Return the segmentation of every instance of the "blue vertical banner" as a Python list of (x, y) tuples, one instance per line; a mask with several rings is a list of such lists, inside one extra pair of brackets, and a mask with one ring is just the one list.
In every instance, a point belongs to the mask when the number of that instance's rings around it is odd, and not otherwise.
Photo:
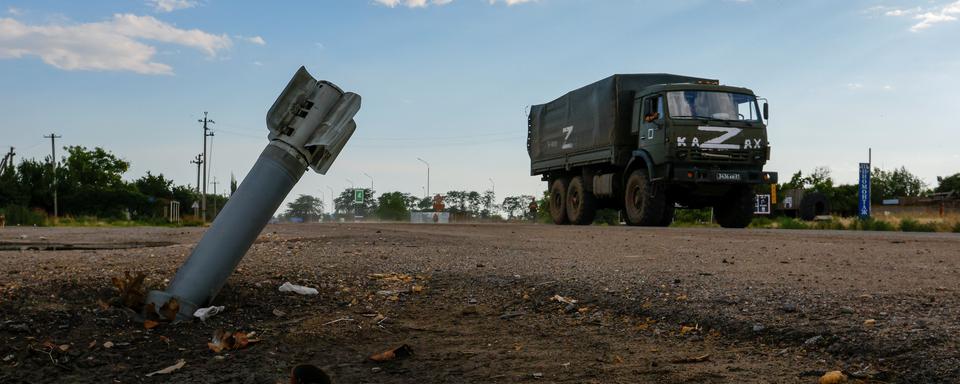
[(859, 186), (858, 207), (859, 217), (865, 219), (871, 217), (870, 176), (870, 163), (859, 163)]

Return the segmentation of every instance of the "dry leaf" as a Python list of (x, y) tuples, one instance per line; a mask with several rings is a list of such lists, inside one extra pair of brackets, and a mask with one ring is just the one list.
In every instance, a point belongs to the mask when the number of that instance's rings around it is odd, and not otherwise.
[(872, 327), (876, 325), (876, 320), (874, 319), (868, 319), (864, 321), (864, 326), (867, 327)]
[(254, 338), (255, 332), (246, 333), (238, 331), (234, 332), (228, 332), (221, 330), (215, 331), (211, 342), (207, 343), (209, 349), (216, 353), (226, 350), (233, 350), (242, 349), (253, 343), (259, 342), (259, 339)]
[(556, 294), (549, 299), (552, 301), (557, 301), (566, 304), (576, 304), (577, 300), (570, 298), (564, 297)]
[(152, 329), (158, 326), (160, 323), (156, 321), (147, 319), (149, 320), (145, 320), (143, 324), (145, 329)]
[(154, 372), (149, 373), (144, 376), (148, 377), (152, 377), (151, 376), (160, 374), (161, 375), (169, 374), (173, 372), (182, 368), (185, 364), (185, 359), (179, 359), (175, 364)]
[(840, 371), (832, 371), (828, 372), (821, 377), (818, 382), (820, 384), (838, 384), (847, 382), (847, 376)]
[(399, 358), (404, 358), (412, 355), (412, 349), (408, 345), (404, 344), (400, 346), (380, 353), (378, 353), (370, 356), (369, 359), (376, 362), (383, 362), (393, 360)]
[(145, 275), (143, 272), (138, 272), (136, 276), (131, 275), (129, 271), (126, 271), (123, 277), (113, 277), (112, 282), (114, 286), (118, 291), (121, 302), (125, 307), (138, 310), (143, 306), (146, 296), (146, 289), (144, 285)]
[(179, 304), (176, 298), (172, 298), (162, 305), (159, 312), (161, 316), (167, 320), (171, 321), (175, 320), (180, 308)]

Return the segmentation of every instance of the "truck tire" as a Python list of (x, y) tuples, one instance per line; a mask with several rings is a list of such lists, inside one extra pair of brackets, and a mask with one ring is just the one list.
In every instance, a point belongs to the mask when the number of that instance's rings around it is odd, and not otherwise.
[(755, 193), (751, 187), (738, 187), (731, 190), (714, 208), (715, 217), (717, 222), (721, 227), (728, 228), (746, 228), (751, 222), (754, 214), (755, 206)]
[(801, 219), (808, 221), (814, 220), (816, 216), (825, 215), (830, 213), (829, 201), (824, 193), (816, 192), (809, 192), (804, 194), (803, 198), (800, 204), (798, 212)]
[(575, 176), (569, 183), (567, 190), (566, 201), (566, 214), (571, 224), (580, 225), (587, 225), (592, 224), (596, 214), (596, 200), (592, 192), (587, 190), (582, 176)]
[(550, 192), (549, 209), (550, 215), (554, 223), (558, 225), (568, 224), (568, 219), (566, 213), (566, 200), (568, 185), (567, 179), (563, 178), (557, 178), (551, 182)]
[(637, 226), (662, 226), (665, 212), (667, 208), (667, 196), (661, 183), (651, 183), (645, 170), (639, 169), (632, 172), (627, 179), (624, 195), (625, 199), (624, 204), (625, 218), (628, 225)]
[(668, 200), (666, 203), (666, 207), (660, 222), (658, 226), (664, 227), (668, 227), (672, 222), (674, 217), (675, 207), (673, 202)]

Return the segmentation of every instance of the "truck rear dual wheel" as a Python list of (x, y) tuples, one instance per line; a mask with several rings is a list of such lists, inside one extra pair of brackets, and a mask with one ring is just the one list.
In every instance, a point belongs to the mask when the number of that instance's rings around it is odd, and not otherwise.
[(627, 179), (624, 204), (627, 224), (635, 226), (667, 226), (672, 220), (672, 204), (667, 197), (665, 187), (660, 183), (650, 183), (646, 170), (634, 170)]
[(717, 222), (721, 227), (728, 228), (746, 228), (751, 222), (754, 214), (755, 204), (755, 192), (748, 186), (743, 186), (732, 189), (714, 208), (715, 217)]
[(596, 214), (596, 200), (592, 192), (587, 190), (583, 179), (580, 175), (572, 178), (567, 189), (566, 204), (566, 213), (570, 223), (577, 225), (587, 225), (592, 224)]
[(566, 205), (568, 185), (567, 179), (563, 178), (557, 178), (551, 182), (550, 189), (549, 211), (551, 218), (555, 224), (559, 225), (568, 224), (568, 218), (566, 212)]

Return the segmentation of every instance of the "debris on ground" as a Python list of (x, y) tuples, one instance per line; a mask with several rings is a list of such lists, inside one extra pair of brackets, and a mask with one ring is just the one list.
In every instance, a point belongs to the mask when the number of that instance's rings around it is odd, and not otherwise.
[(818, 382), (820, 384), (838, 384), (847, 382), (847, 376), (840, 371), (831, 371), (821, 376)]
[(403, 345), (378, 353), (369, 356), (369, 360), (376, 362), (382, 362), (405, 358), (411, 356), (413, 353), (411, 348), (407, 344), (403, 344)]
[(868, 319), (864, 321), (864, 326), (867, 327), (872, 327), (876, 325), (877, 321), (874, 319)]
[(142, 308), (146, 297), (146, 289), (144, 282), (146, 276), (144, 272), (139, 272), (134, 276), (127, 270), (122, 277), (113, 277), (112, 282), (114, 286), (118, 291), (119, 301), (122, 306), (138, 311)]
[(253, 343), (259, 342), (259, 339), (254, 338), (256, 332), (251, 332), (247, 333), (240, 331), (231, 332), (217, 329), (214, 334), (211, 342), (207, 343), (208, 348), (214, 352), (219, 353), (226, 350), (237, 350), (242, 349)]
[(161, 324), (157, 321), (149, 319), (145, 320), (143, 324), (145, 329), (151, 329), (155, 328)]
[(291, 370), (290, 383), (295, 384), (328, 384), (332, 383), (330, 377), (321, 369), (313, 365), (308, 364), (298, 365)]
[(164, 375), (169, 374), (180, 369), (185, 366), (185, 359), (179, 359), (176, 363), (172, 365), (162, 369), (149, 373), (144, 376), (149, 377), (156, 375)]
[(193, 316), (198, 318), (204, 322), (209, 318), (225, 310), (225, 306), (212, 306), (205, 308), (198, 308), (193, 314)]
[(412, 276), (407, 274), (393, 273), (375, 273), (367, 276), (371, 279), (376, 280), (403, 282), (410, 282), (414, 279)]
[(672, 360), (671, 363), (676, 364), (682, 364), (697, 363), (704, 362), (708, 360), (711, 354), (705, 354), (698, 356), (693, 357), (689, 357), (678, 359)]
[(280, 292), (293, 292), (302, 295), (316, 295), (320, 292), (317, 289), (293, 284), (289, 282), (286, 282), (278, 288)]

